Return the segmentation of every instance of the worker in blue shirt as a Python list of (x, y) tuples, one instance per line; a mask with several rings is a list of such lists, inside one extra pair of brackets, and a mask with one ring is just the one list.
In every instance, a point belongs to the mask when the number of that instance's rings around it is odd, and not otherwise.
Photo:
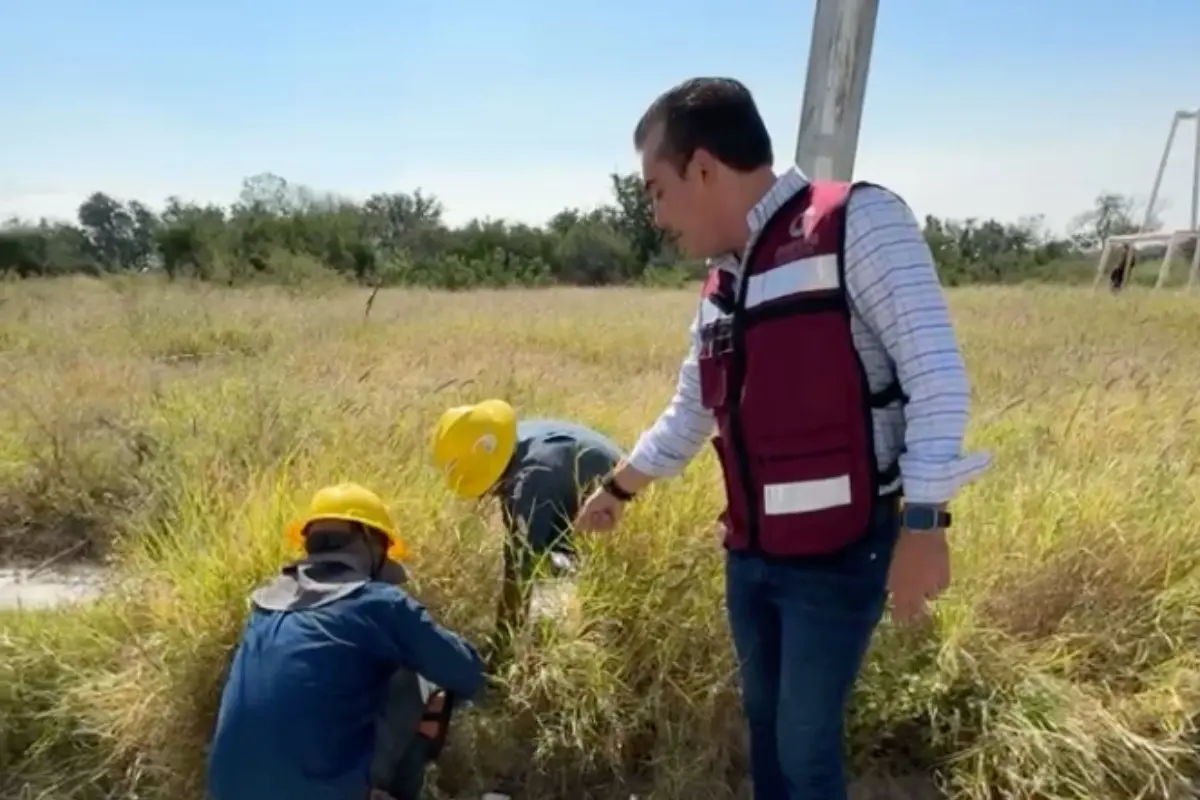
[(224, 687), (208, 764), (209, 793), (214, 800), (364, 800), (375, 797), (415, 800), (421, 792), (425, 765), (438, 754), (454, 703), (475, 697), (484, 682), (483, 662), (473, 646), (432, 619), (424, 607), (401, 588), (405, 547), (381, 498), (360, 485), (348, 483), (324, 488), (314, 496), (308, 513), (288, 527), (287, 538), (304, 549), (304, 557), (284, 567), (279, 577), (252, 593), (252, 605)]
[[(504, 549), (504, 580), (495, 628), (504, 640), (507, 632), (522, 627), (529, 610), (529, 581), (540, 563), (554, 574), (574, 571), (576, 558), (571, 525), (581, 501), (623, 459), (622, 449), (606, 436), (580, 424), (552, 419), (518, 420), (514, 407), (500, 399), (488, 399), (478, 403), (450, 408), (441, 415), (434, 432), (433, 459), (454, 493), (464, 499), (498, 498), (508, 534)], [(496, 640), (492, 656), (500, 658), (501, 642)]]

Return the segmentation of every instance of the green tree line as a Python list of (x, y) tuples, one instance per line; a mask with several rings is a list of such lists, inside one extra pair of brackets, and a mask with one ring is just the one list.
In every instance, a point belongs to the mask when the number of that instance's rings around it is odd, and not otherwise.
[[(80, 204), (75, 223), (13, 219), (0, 226), (0, 275), (22, 278), (158, 270), (170, 277), (238, 284), (259, 281), (293, 284), (334, 277), (372, 285), (412, 285), (447, 288), (638, 283), (678, 284), (701, 276), (704, 265), (682, 259), (670, 239), (654, 227), (651, 207), (636, 174), (611, 174), (612, 202), (592, 210), (564, 209), (542, 227), (497, 220), (474, 220), (456, 228), (445, 223), (442, 202), (425, 192), (379, 193), (359, 202), (288, 182), (278, 175), (264, 173), (245, 179), (238, 200), (228, 207), (196, 204), (171, 196), (157, 213), (140, 200), (121, 200), (97, 191)], [(946, 284), (1078, 279), (1082, 261), (1104, 236), (1136, 229), (1134, 203), (1119, 194), (1102, 194), (1075, 222), (1068, 236), (1051, 235), (1038, 216), (1012, 223), (995, 220), (924, 218), (924, 230)]]

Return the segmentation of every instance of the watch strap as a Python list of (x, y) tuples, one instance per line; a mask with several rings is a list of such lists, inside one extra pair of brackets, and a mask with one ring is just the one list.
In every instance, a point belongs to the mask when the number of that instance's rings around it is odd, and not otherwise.
[(950, 527), (952, 520), (951, 512), (932, 505), (915, 504), (904, 506), (901, 512), (901, 523), (904, 528), (916, 532), (936, 530), (943, 530)]
[(621, 502), (626, 503), (634, 500), (635, 494), (627, 491), (620, 486), (617, 482), (614, 474), (610, 474), (602, 480), (601, 486), (605, 492), (611, 495)]

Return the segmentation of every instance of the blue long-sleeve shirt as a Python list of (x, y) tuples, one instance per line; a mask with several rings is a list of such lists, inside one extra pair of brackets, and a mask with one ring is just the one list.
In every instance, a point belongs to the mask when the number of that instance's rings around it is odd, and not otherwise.
[(377, 720), (385, 705), (390, 677), (400, 668), (406, 668), (466, 700), (476, 695), (484, 682), (484, 667), (479, 654), (468, 642), (435, 622), (421, 604), (397, 586), (373, 580), (346, 597), (318, 607), (286, 612), (254, 609), (245, 626), (223, 694), (209, 759), (208, 786), (214, 800), (363, 800), (368, 791)]

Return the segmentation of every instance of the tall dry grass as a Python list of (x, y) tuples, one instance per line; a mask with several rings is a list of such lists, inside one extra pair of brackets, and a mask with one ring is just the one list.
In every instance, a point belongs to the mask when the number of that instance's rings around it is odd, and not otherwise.
[[(127, 281), (0, 284), (0, 545), (8, 555), (43, 556), (81, 541), (113, 554), (127, 582), (104, 604), (66, 611), (0, 615), (0, 797), (198, 799), (204, 754), (227, 654), (236, 637), (250, 587), (279, 566), (282, 524), (314, 488), (331, 481), (358, 479), (389, 497), (413, 546), (415, 591), (443, 621), (479, 640), (489, 631), (500, 574), (496, 518), (452, 502), (427, 464), (428, 429), (444, 406), (495, 395), (510, 399), (525, 415), (558, 415), (591, 424), (628, 445), (670, 395), (695, 295), (688, 292), (558, 290), (459, 294), (383, 291), (364, 317), (365, 291), (339, 290), (320, 296)], [(863, 773), (935, 771), (952, 794), (965, 798), (1182, 798), (1199, 765), (1195, 723), (1200, 704), (1199, 476), (1200, 306), (1194, 296), (1017, 288), (955, 291), (951, 300), (977, 396), (969, 447), (995, 451), (995, 469), (956, 503), (955, 585), (930, 630), (881, 629), (856, 700), (850, 739), (854, 764)], [(506, 787), (520, 798), (734, 797), (746, 773), (741, 724), (721, 599), (721, 554), (711, 526), (722, 500), (714, 461), (707, 453), (680, 479), (657, 486), (634, 508), (619, 534), (586, 541), (589, 559), (575, 599), (560, 623), (535, 627), (487, 703), (461, 718), (437, 776), (443, 791)]]

